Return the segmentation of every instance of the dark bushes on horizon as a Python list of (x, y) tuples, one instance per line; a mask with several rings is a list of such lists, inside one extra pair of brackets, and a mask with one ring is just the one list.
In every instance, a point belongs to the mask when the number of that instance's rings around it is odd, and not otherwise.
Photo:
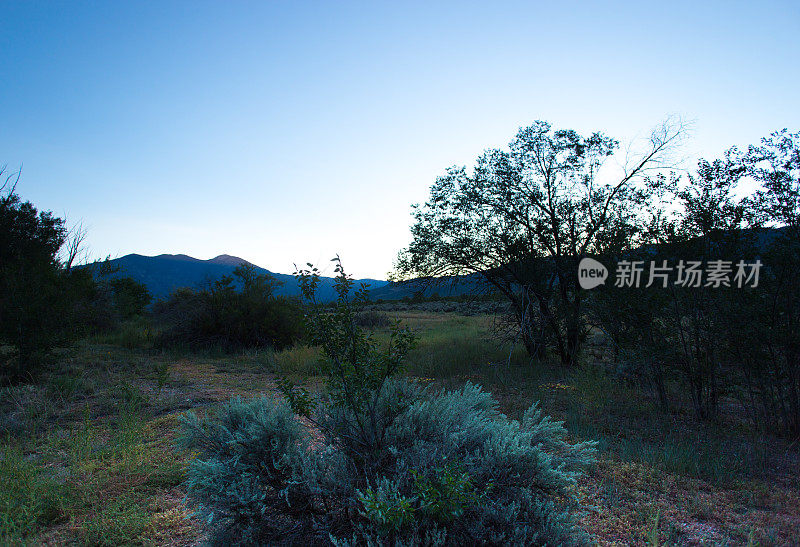
[(360, 327), (372, 329), (377, 328), (384, 328), (389, 326), (391, 322), (388, 315), (384, 312), (373, 310), (365, 310), (356, 315), (355, 320), (356, 325)]
[(298, 300), (273, 294), (280, 282), (266, 274), (257, 274), (252, 266), (243, 264), (234, 271), (234, 276), (226, 276), (202, 289), (183, 288), (175, 291), (166, 300), (155, 303), (153, 311), (155, 324), (161, 331), (156, 342), (160, 347), (182, 347), (192, 349), (218, 349), (224, 351), (234, 351), (248, 348), (267, 347), (281, 349), (291, 346), (302, 337), (302, 308)]

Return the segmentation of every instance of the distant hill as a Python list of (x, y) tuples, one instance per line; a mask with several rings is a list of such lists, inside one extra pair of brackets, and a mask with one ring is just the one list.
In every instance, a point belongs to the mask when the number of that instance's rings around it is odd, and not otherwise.
[[(226, 275), (231, 275), (236, 267), (241, 263), (252, 264), (246, 260), (228, 255), (221, 255), (209, 260), (200, 260), (184, 254), (164, 254), (156, 256), (145, 256), (137, 254), (130, 254), (110, 261), (110, 265), (120, 270), (114, 275), (130, 277), (144, 284), (156, 298), (163, 298), (175, 289), (183, 287), (198, 287), (207, 282), (217, 280)], [(282, 295), (293, 296), (299, 295), (300, 291), (295, 277), (287, 274), (274, 273), (254, 265), (259, 273), (268, 273), (284, 283), (275, 293)], [(335, 297), (332, 278), (323, 278), (318, 289), (319, 300), (328, 301)], [(372, 288), (378, 288), (386, 285), (387, 281), (371, 279), (362, 279)]]
[(450, 297), (482, 294), (486, 292), (486, 287), (480, 276), (476, 274), (462, 276), (449, 276), (437, 278), (420, 278), (399, 282), (390, 282), (371, 290), (369, 294), (372, 300), (398, 300), (420, 296), (428, 298), (436, 296), (443, 297)]

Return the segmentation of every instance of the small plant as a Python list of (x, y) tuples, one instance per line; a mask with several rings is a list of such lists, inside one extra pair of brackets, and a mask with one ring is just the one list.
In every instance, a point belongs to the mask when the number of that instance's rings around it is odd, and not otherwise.
[(122, 408), (133, 411), (143, 408), (147, 405), (147, 400), (140, 388), (130, 382), (124, 381), (115, 386), (115, 394)]
[(419, 504), (419, 509), (437, 522), (446, 523), (462, 516), (466, 510), (476, 504), (491, 489), (492, 483), (487, 483), (483, 495), (477, 492), (468, 473), (459, 470), (456, 466), (450, 464), (440, 468), (436, 468), (432, 470), (431, 476), (427, 476), (414, 470), (411, 472), (414, 479), (413, 491)]
[(659, 530), (660, 512), (660, 508), (654, 516), (653, 521), (651, 527), (648, 532), (647, 537), (647, 541), (649, 546), (654, 547), (659, 547), (660, 543), (659, 538)]
[(168, 362), (164, 361), (158, 361), (153, 364), (153, 369), (156, 379), (157, 384), (160, 389), (164, 387), (169, 381), (170, 377), (169, 370), (169, 366)]
[(383, 533), (394, 533), (399, 531), (414, 520), (414, 514), (413, 499), (400, 494), (398, 485), (384, 478), (377, 487), (367, 487), (364, 493), (357, 492), (357, 496), (363, 507), (361, 515), (374, 524)]
[(309, 263), (307, 269), (300, 269), (296, 273), (302, 294), (307, 303), (306, 328), (311, 343), (320, 346), (324, 357), (322, 371), (327, 380), (329, 392), (335, 403), (353, 412), (358, 423), (363, 441), (369, 443), (373, 441), (366, 438), (368, 433), (360, 415), (365, 412), (374, 424), (374, 419), (376, 399), (384, 382), (399, 372), (405, 356), (414, 345), (416, 338), (414, 332), (397, 322), (392, 325), (388, 341), (385, 345), (381, 345), (359, 327), (357, 319), (361, 308), (368, 300), (367, 285), (363, 282), (359, 288), (354, 290), (354, 281), (345, 271), (338, 256), (334, 260), (336, 277), (334, 283), (337, 299), (331, 308), (323, 306), (315, 297), (320, 278), (318, 269)]

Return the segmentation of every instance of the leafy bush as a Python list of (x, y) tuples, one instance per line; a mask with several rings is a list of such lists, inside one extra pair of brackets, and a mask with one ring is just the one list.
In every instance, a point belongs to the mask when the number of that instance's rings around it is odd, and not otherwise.
[(154, 310), (156, 323), (163, 329), (158, 342), (162, 346), (185, 346), (193, 348), (220, 349), (227, 351), (266, 346), (281, 349), (292, 345), (302, 337), (302, 319), (301, 306), (296, 300), (273, 295), (280, 282), (266, 274), (257, 274), (252, 266), (243, 265), (234, 270), (234, 277), (226, 276), (203, 289), (178, 289), (165, 301), (157, 303)]
[(109, 280), (108, 284), (111, 289), (114, 308), (120, 319), (129, 319), (136, 316), (140, 316), (144, 314), (147, 307), (152, 301), (152, 296), (146, 286), (137, 280), (127, 277), (116, 277)]
[(369, 453), (363, 453), (357, 417), (330, 400), (313, 414), (324, 433), (321, 442), (305, 429), (285, 401), (261, 397), (249, 400), (234, 399), (224, 407), (219, 417), (201, 419), (189, 413), (183, 420), (183, 445), (199, 454), (188, 471), (189, 495), (199, 513), (217, 534), (217, 541), (264, 542), (303, 537), (321, 525), (322, 531), (337, 535), (341, 544), (369, 541), (450, 544), (492, 543), (531, 544), (580, 544), (586, 537), (573, 523), (577, 502), (571, 490), (582, 467), (592, 461), (593, 443), (567, 444), (564, 429), (533, 405), (519, 423), (498, 413), (496, 401), (479, 387), (469, 383), (460, 390), (436, 392), (422, 389), (408, 382), (391, 380), (382, 385), (376, 408), (379, 424), (385, 420), (390, 424), (380, 444)]
[(456, 391), (435, 391), (393, 378), (413, 340), (413, 334), (396, 324), (388, 346), (380, 346), (356, 327), (355, 316), (365, 293), (357, 291), (351, 299), (352, 282), (337, 262), (337, 304), (323, 311), (315, 305), (316, 270), (301, 272), (301, 287), (310, 301), (308, 333), (326, 357), (323, 368), (328, 377), (328, 391), (318, 396), (284, 382), (282, 386), (287, 400), (262, 397), (249, 400), (234, 399), (214, 418), (183, 417), (182, 444), (198, 454), (188, 470), (189, 497), (219, 542), (262, 543), (284, 541), (330, 540), (337, 544), (580, 544), (589, 538), (573, 522), (578, 505), (572, 489), (582, 467), (593, 459), (594, 443), (567, 444), (563, 425), (546, 417), (535, 403), (518, 422), (502, 415), (494, 398), (471, 383)]
[(199, 453), (199, 457), (190, 464), (188, 472), (188, 484), (191, 498), (197, 502), (196, 508), (203, 520), (215, 530), (217, 542), (257, 543), (279, 535), (282, 530), (281, 524), (266, 516), (265, 510), (292, 512), (288, 492), (304, 443), (300, 426), (288, 405), (283, 402), (268, 400), (265, 396), (245, 401), (239, 398), (232, 399), (215, 419), (199, 418), (191, 413), (183, 418), (183, 446)]

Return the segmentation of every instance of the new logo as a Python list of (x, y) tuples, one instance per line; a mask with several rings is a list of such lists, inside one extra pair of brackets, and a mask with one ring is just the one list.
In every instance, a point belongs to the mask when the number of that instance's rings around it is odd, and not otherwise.
[(594, 288), (604, 283), (608, 276), (608, 270), (604, 265), (596, 260), (587, 257), (581, 260), (578, 267), (578, 279), (580, 287), (586, 290)]

